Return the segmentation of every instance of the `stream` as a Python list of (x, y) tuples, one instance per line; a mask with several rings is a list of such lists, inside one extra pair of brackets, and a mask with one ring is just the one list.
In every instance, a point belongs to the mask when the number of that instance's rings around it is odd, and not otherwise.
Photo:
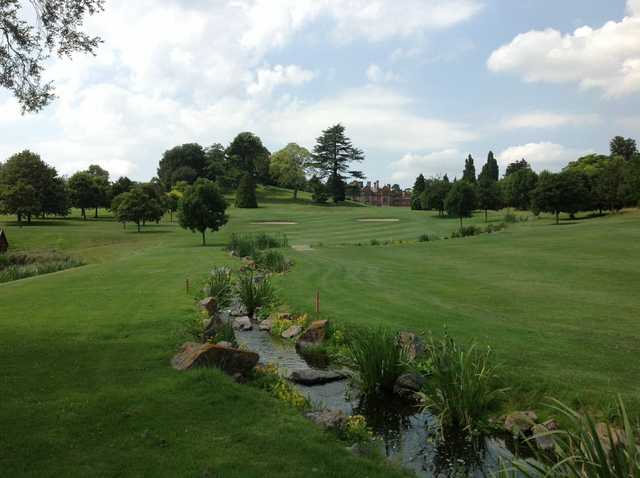
[[(414, 471), (417, 476), (433, 478), (456, 477), (489, 477), (499, 469), (500, 462), (509, 463), (514, 457), (502, 439), (486, 438), (475, 444), (464, 438), (444, 442), (438, 439), (436, 417), (427, 411), (423, 411), (403, 401), (388, 399), (366, 402), (360, 399), (349, 396), (348, 379), (323, 385), (309, 386), (295, 385), (318, 408), (340, 410), (349, 415), (358, 414), (365, 417), (379, 444), (381, 452), (390, 460)], [(276, 364), (285, 377), (292, 371), (314, 368), (297, 353), (293, 344), (272, 338), (271, 334), (254, 329), (250, 331), (237, 331), (238, 342), (260, 355), (260, 364)]]

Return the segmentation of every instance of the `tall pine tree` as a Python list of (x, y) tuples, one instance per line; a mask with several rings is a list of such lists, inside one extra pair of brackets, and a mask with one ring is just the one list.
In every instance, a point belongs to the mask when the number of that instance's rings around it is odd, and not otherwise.
[(463, 179), (471, 184), (476, 184), (476, 172), (473, 157), (469, 154), (468, 158), (465, 161), (465, 166), (463, 174)]
[(497, 161), (494, 156), (494, 152), (490, 151), (487, 158), (487, 162), (484, 166), (487, 168), (487, 172), (490, 178), (491, 178), (495, 181), (499, 181), (499, 167)]
[(358, 171), (350, 171), (349, 168), (352, 163), (356, 162), (360, 162), (364, 160), (364, 155), (362, 151), (352, 145), (351, 140), (345, 136), (345, 127), (340, 124), (337, 124), (323, 131), (321, 136), (317, 138), (317, 142), (313, 152), (313, 167), (317, 171), (319, 176), (326, 178), (330, 178), (331, 186), (329, 189), (334, 201), (338, 202), (344, 200), (344, 188), (340, 186), (344, 184), (344, 179), (349, 176), (360, 177), (361, 173)]
[(412, 198), (411, 209), (416, 210), (422, 210), (421, 197), (425, 191), (426, 187), (426, 182), (422, 173), (416, 179), (412, 191)]

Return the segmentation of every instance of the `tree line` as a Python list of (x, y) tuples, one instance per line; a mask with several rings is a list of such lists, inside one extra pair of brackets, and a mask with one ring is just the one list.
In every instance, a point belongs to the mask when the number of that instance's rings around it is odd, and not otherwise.
[(470, 154), (465, 162), (462, 179), (450, 181), (447, 175), (426, 179), (421, 173), (416, 179), (412, 194), (412, 210), (436, 210), (441, 215), (447, 214), (461, 219), (471, 215), (474, 210), (484, 210), (486, 222), (488, 210), (496, 210), (506, 207), (532, 211), (536, 214), (543, 212), (554, 214), (558, 223), (560, 213), (567, 213), (572, 217), (580, 211), (618, 211), (625, 207), (636, 207), (640, 205), (640, 154), (634, 139), (617, 136), (610, 141), (610, 155), (591, 154), (573, 161), (556, 174), (547, 170), (537, 174), (525, 159), (508, 164), (502, 179), (493, 152), (489, 152), (486, 163), (477, 177), (473, 158)]

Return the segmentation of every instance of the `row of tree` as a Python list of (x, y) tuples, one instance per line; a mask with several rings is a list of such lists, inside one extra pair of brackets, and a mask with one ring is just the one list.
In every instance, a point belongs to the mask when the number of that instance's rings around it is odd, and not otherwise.
[(336, 202), (345, 201), (348, 178), (364, 178), (360, 171), (350, 169), (353, 163), (364, 161), (364, 153), (354, 146), (346, 135), (344, 125), (338, 124), (323, 131), (312, 152), (294, 143), (290, 144), (271, 155), (258, 136), (250, 132), (239, 133), (226, 148), (217, 143), (207, 149), (196, 143), (179, 145), (165, 152), (159, 164), (157, 172), (158, 180), (168, 192), (192, 184), (200, 177), (215, 182), (223, 192), (236, 191), (236, 207), (257, 208), (256, 184), (275, 185), (291, 189), (296, 199), (299, 190), (309, 190), (317, 202), (325, 202), (330, 198)]
[(426, 179), (421, 173), (413, 186), (412, 209), (437, 210), (441, 216), (446, 212), (450, 215), (461, 218), (471, 215), (475, 209), (485, 210), (485, 221), (489, 210), (495, 210), (504, 207), (512, 207), (523, 210), (531, 210), (535, 213), (546, 212), (555, 214), (558, 221), (561, 212), (573, 215), (581, 211), (605, 210), (614, 211), (629, 206), (638, 206), (640, 201), (640, 157), (634, 139), (617, 136), (610, 141), (610, 155), (590, 154), (570, 163), (559, 173), (544, 171), (539, 174), (535, 173), (525, 159), (509, 164), (502, 179), (495, 156), (491, 151), (480, 173), (477, 177), (474, 162), (471, 155), (466, 159), (462, 179), (450, 181), (448, 177)]

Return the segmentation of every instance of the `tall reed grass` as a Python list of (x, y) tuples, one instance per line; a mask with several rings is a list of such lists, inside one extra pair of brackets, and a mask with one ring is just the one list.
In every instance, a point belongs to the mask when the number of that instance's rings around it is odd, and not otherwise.
[(287, 236), (283, 234), (277, 235), (270, 235), (265, 233), (247, 234), (239, 234), (233, 233), (227, 249), (231, 251), (236, 255), (240, 257), (254, 257), (258, 251), (275, 248), (287, 248), (289, 244)]
[(215, 298), (219, 307), (225, 307), (230, 304), (233, 294), (233, 286), (231, 269), (224, 267), (217, 267), (211, 271), (204, 287), (204, 291), (206, 295)]
[(256, 309), (260, 307), (267, 306), (274, 302), (275, 298), (275, 294), (274, 289), (269, 278), (265, 277), (257, 281), (252, 271), (241, 274), (238, 281), (238, 294), (247, 311), (248, 317), (254, 317)]

